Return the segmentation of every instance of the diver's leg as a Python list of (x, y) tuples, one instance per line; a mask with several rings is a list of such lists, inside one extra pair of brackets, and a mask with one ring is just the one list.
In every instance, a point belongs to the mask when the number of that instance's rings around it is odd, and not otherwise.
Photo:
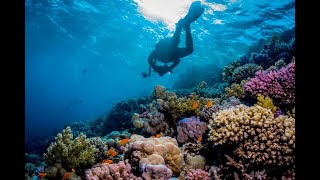
[(184, 20), (182, 19), (180, 20), (179, 20), (176, 26), (175, 32), (172, 38), (172, 45), (176, 47), (179, 45), (180, 41), (180, 37), (184, 22)]
[(178, 48), (178, 54), (179, 58), (185, 57), (186, 56), (192, 53), (193, 51), (193, 41), (191, 33), (190, 24), (188, 24), (188, 26), (187, 24), (185, 28), (186, 30), (186, 48)]

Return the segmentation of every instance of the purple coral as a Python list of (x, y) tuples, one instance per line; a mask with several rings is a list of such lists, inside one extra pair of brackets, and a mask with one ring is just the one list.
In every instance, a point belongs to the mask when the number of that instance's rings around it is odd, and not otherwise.
[(88, 169), (85, 171), (86, 179), (89, 180), (109, 179), (122, 179), (139, 180), (143, 180), (139, 177), (134, 176), (132, 172), (131, 171), (131, 167), (129, 163), (126, 163), (122, 161), (121, 161), (115, 164), (100, 163), (95, 165), (90, 169)]
[(201, 169), (189, 169), (186, 175), (186, 179), (189, 180), (211, 180), (210, 175), (209, 173)]
[(207, 123), (203, 122), (202, 123), (198, 117), (191, 116), (193, 117), (183, 119), (178, 122), (177, 131), (178, 132), (177, 137), (178, 142), (183, 143), (188, 140), (191, 139), (197, 141), (199, 137), (202, 137), (202, 135), (207, 129)]
[(277, 71), (272, 71), (268, 72), (264, 71), (260, 71), (256, 72), (256, 76), (246, 83), (244, 87), (247, 93), (252, 96), (257, 96), (258, 93), (265, 96), (269, 96), (276, 103), (280, 105), (294, 105), (295, 101), (295, 63), (291, 63)]
[(141, 167), (142, 174), (141, 177), (143, 177), (144, 180), (150, 180), (154, 179), (161, 180), (168, 180), (173, 174), (172, 170), (165, 165), (159, 164), (160, 165), (156, 165), (148, 164), (144, 163)]

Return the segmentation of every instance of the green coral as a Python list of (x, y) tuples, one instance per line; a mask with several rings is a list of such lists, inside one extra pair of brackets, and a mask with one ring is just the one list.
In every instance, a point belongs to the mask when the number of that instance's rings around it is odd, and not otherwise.
[(243, 80), (254, 77), (256, 72), (263, 69), (262, 67), (255, 64), (250, 63), (242, 66), (240, 66), (234, 69), (234, 71), (232, 73), (232, 82), (238, 83), (242, 81)]
[(240, 84), (234, 83), (229, 87), (227, 87), (225, 88), (226, 96), (229, 97), (234, 96), (238, 98), (244, 98), (246, 94), (245, 95), (244, 84), (249, 80), (242, 80)]
[(98, 151), (95, 146), (91, 144), (89, 140), (87, 139), (85, 134), (81, 133), (77, 138), (73, 139), (73, 135), (70, 127), (68, 127), (61, 132), (63, 133), (58, 133), (55, 139), (56, 141), (52, 143), (48, 148), (46, 153), (44, 154), (44, 158), (47, 163), (51, 165), (58, 162), (71, 168), (77, 168), (81, 166), (90, 166), (94, 164), (95, 156)]
[(241, 61), (239, 60), (237, 60), (233, 62), (223, 68), (222, 77), (223, 81), (230, 83), (232, 80), (232, 76), (233, 72), (237, 67), (241, 66)]

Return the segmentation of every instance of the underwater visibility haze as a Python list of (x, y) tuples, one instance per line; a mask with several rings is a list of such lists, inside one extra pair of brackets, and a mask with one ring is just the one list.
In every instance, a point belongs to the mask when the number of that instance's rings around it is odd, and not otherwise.
[[(25, 0), (25, 103), (26, 157), (26, 179), (103, 179), (108, 176), (112, 179), (167, 179), (176, 177), (188, 179), (218, 179), (257, 177), (264, 179), (268, 177), (294, 177), (293, 167), (294, 161), (294, 88), (294, 63), (295, 43), (294, 39), (295, 17), (295, 0), (200, 0), (205, 12), (190, 25), (193, 42), (193, 53), (182, 58), (179, 64), (169, 73), (159, 76), (156, 72), (152, 72), (150, 77), (145, 78), (141, 75), (149, 70), (148, 57), (160, 40), (172, 36), (179, 20), (186, 16), (193, 0), (46, 0), (42, 1)], [(250, 123), (252, 129), (259, 128), (246, 133), (237, 126), (246, 120), (240, 120), (235, 124), (226, 118), (228, 113), (233, 115), (258, 113), (266, 119), (255, 119), (256, 126)], [(146, 142), (155, 146), (154, 152), (146, 155), (143, 148)], [(265, 123), (270, 124), (266, 138), (257, 140), (258, 134), (264, 134), (263, 127)], [(218, 146), (224, 144), (239, 144), (227, 150), (215, 149), (212, 145)], [(180, 47), (185, 47), (186, 30), (182, 29)], [(112, 174), (116, 166), (123, 170), (126, 174)], [(264, 148), (273, 150), (270, 155), (264, 156)], [(173, 143), (158, 149), (155, 144)], [(110, 168), (110, 173), (102, 173), (102, 168)], [(242, 167), (239, 160), (251, 163)], [(266, 139), (278, 144), (276, 149)], [(156, 165), (151, 163), (155, 159), (162, 163)], [(71, 158), (77, 153), (80, 158), (76, 160)], [(236, 136), (239, 131), (248, 135)], [(83, 148), (80, 152), (72, 145)], [(162, 151), (167, 148), (171, 149), (171, 153)], [(247, 143), (258, 145), (249, 148)], [(164, 157), (162, 153), (169, 153), (169, 157)], [(280, 141), (271, 141), (278, 136)], [(220, 152), (229, 152), (224, 157)], [(157, 175), (155, 169), (163, 173)], [(55, 141), (64, 143), (50, 144)], [(280, 148), (281, 154), (277, 154)]]

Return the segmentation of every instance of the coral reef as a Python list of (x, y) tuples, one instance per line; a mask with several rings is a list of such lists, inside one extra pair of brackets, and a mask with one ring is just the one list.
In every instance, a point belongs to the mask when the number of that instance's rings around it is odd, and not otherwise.
[(258, 53), (252, 53), (250, 58), (250, 62), (252, 62), (258, 65), (260, 65), (265, 69), (266, 69), (272, 65), (277, 61), (281, 59), (287, 64), (291, 61), (292, 57), (295, 56), (295, 40), (294, 33), (291, 39), (291, 40), (286, 42), (281, 39), (281, 37), (276, 35), (271, 38), (270, 39), (263, 47), (263, 49)]
[(257, 105), (258, 105), (265, 108), (269, 109), (274, 113), (276, 113), (277, 109), (276, 105), (275, 107), (272, 101), (272, 99), (267, 96), (266, 97), (260, 94), (258, 94), (257, 97)]
[(170, 168), (174, 175), (179, 175), (181, 171), (182, 166), (184, 165), (183, 156), (180, 149), (179, 148), (176, 139), (170, 137), (150, 138), (144, 138), (143, 136), (137, 135), (133, 135), (129, 141), (129, 149), (126, 154), (128, 157), (130, 164), (136, 168), (136, 170), (137, 170), (141, 169), (140, 165), (140, 161), (144, 158), (146, 158), (152, 154), (156, 154), (160, 155), (163, 159), (166, 165)]
[(209, 173), (201, 169), (190, 169), (186, 174), (186, 180), (211, 180)]
[(119, 162), (115, 164), (102, 163), (96, 164), (90, 169), (87, 169), (85, 172), (86, 179), (89, 180), (109, 179), (114, 180), (112, 179), (122, 180), (120, 179), (127, 180), (142, 180), (142, 178), (138, 177), (135, 176), (131, 171), (131, 167), (129, 163), (122, 161)]
[(206, 161), (204, 157), (200, 155), (190, 156), (192, 155), (186, 154), (185, 159), (185, 166), (184, 168), (188, 170), (189, 169), (200, 169), (204, 170), (205, 168)]
[(274, 115), (270, 110), (257, 105), (250, 107), (243, 105), (239, 105), (229, 109), (223, 110), (213, 114), (212, 118), (209, 125), (210, 132), (209, 133), (209, 141), (213, 141), (216, 145), (221, 144), (238, 144), (238, 146), (234, 152), (236, 156), (241, 158), (250, 162), (252, 166), (255, 164), (261, 164), (282, 167), (280, 166), (292, 165), (294, 162), (295, 138), (295, 120), (287, 116), (280, 116), (274, 119)]
[(171, 170), (165, 164), (163, 157), (157, 154), (153, 154), (149, 156), (140, 160), (139, 164), (143, 179), (148, 180), (157, 179), (162, 180), (166, 180), (170, 178), (173, 174)]
[(44, 154), (44, 158), (49, 164), (53, 164), (57, 162), (61, 163), (71, 168), (76, 168), (82, 166), (89, 166), (93, 164), (95, 159), (95, 156), (98, 151), (94, 145), (90, 145), (90, 141), (85, 137), (87, 135), (81, 134), (74, 139), (70, 127), (68, 127), (61, 132), (63, 133), (58, 133), (56, 138), (56, 142), (51, 143), (47, 150), (47, 153)]
[(232, 73), (231, 81), (234, 83), (239, 83), (243, 80), (254, 77), (255, 73), (260, 70), (262, 70), (262, 67), (255, 64), (250, 63), (242, 66), (240, 66), (234, 69), (234, 71)]
[(244, 65), (241, 60), (237, 60), (232, 62), (231, 63), (223, 68), (222, 77), (222, 78), (224, 82), (230, 83), (232, 82), (232, 78), (233, 72), (237, 67)]
[(208, 124), (204, 122), (201, 122), (199, 118), (197, 117), (192, 116), (192, 117), (183, 119), (178, 122), (177, 131), (177, 140), (179, 143), (183, 143), (189, 140), (189, 139), (195, 141), (202, 141), (202, 134), (207, 130), (207, 126)]
[[(103, 132), (106, 133), (113, 131), (117, 131), (122, 130), (129, 129), (133, 127), (131, 122), (131, 118), (134, 113), (141, 113), (143, 112), (148, 108), (144, 105), (151, 103), (152, 99), (149, 97), (143, 97), (141, 98), (131, 99), (123, 101), (118, 102), (115, 106), (113, 106), (111, 110), (106, 117), (103, 122)], [(101, 135), (102, 136), (105, 134)]]
[(257, 71), (255, 78), (253, 78), (244, 85), (245, 89), (248, 94), (252, 96), (256, 96), (259, 94), (270, 97), (276, 105), (281, 106), (285, 106), (282, 108), (289, 108), (294, 106), (295, 102), (295, 63), (291, 63), (285, 67), (284, 67), (277, 71), (266, 72), (262, 71)]
[(140, 115), (136, 113), (135, 113), (131, 119), (132, 123), (133, 123), (134, 127), (138, 128), (142, 128), (143, 131), (147, 133), (154, 134), (156, 134), (160, 129), (164, 128), (167, 124), (164, 120), (164, 114), (159, 112), (155, 109), (152, 111), (147, 111), (147, 112)]
[(234, 96), (238, 98), (244, 98), (246, 94), (245, 91), (244, 87), (245, 83), (249, 80), (243, 80), (239, 83), (241, 84), (233, 83), (232, 83), (230, 87), (226, 87), (225, 90), (227, 98), (228, 97)]

